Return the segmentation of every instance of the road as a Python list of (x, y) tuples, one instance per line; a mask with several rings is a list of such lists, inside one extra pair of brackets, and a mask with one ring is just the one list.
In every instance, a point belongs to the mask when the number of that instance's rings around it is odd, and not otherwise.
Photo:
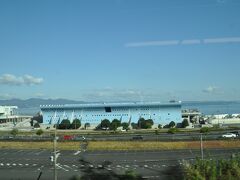
[[(95, 135), (90, 135), (92, 134), (86, 135), (87, 134), (79, 135), (72, 135), (72, 139), (77, 141), (82, 140), (82, 136), (84, 136), (87, 140), (91, 141), (92, 140), (96, 140), (100, 141), (104, 140), (125, 141), (132, 140), (137, 136), (141, 136), (143, 140), (150, 141), (180, 141), (184, 140), (189, 141), (196, 140), (200, 140), (200, 133), (194, 133), (190, 132), (192, 133), (185, 133), (169, 134), (165, 133), (155, 134), (156, 133), (148, 134), (124, 134), (126, 133), (120, 134), (113, 134), (99, 135), (101, 134)], [(13, 140), (22, 141), (50, 141), (54, 138), (51, 136), (44, 135), (40, 136), (34, 135), (36, 136), (30, 136), (24, 135), (26, 136), (21, 136), (19, 135), (15, 137), (7, 135), (0, 137), (0, 140), (8, 140), (15, 141)], [(233, 132), (231, 131), (227, 131), (225, 132), (213, 132), (206, 134), (203, 135), (203, 139), (208, 140), (215, 140), (222, 139), (221, 135), (226, 133), (227, 132)], [(60, 136), (60, 141), (64, 139), (63, 136)], [(239, 139), (240, 135), (236, 138)]]
[[(61, 151), (58, 160), (58, 180), (67, 180), (74, 176), (74, 175), (87, 177), (91, 179), (118, 179), (119, 174), (123, 174), (128, 170), (132, 170), (146, 179), (170, 179), (170, 177), (173, 179), (180, 179), (181, 173), (179, 175), (179, 166), (182, 163), (183, 159), (192, 162), (196, 156), (200, 157), (200, 150), (195, 150), (188, 149), (184, 150), (180, 150), (135, 152), (87, 152), (83, 153), (78, 151)], [(48, 150), (18, 150), (0, 149), (0, 179), (8, 180), (12, 179), (24, 180), (37, 179), (41, 171), (42, 173), (40, 180), (46, 180), (53, 179), (53, 165), (49, 158), (53, 154)], [(204, 153), (206, 158), (229, 158), (232, 153), (238, 153), (240, 149), (215, 149), (211, 150), (205, 150)]]

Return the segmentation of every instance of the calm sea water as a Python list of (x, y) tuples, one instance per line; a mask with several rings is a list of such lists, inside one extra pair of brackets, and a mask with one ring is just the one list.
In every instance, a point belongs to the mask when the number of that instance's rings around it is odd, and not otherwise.
[[(183, 102), (182, 105), (182, 109), (197, 109), (201, 112), (206, 115), (219, 114), (240, 114), (240, 101), (237, 101), (233, 102)], [(32, 107), (30, 108), (19, 108), (19, 114), (28, 115), (34, 115), (41, 110), (40, 109), (39, 107)]]
[(182, 105), (182, 109), (197, 109), (201, 112), (206, 115), (219, 114), (240, 114), (240, 102), (236, 101), (234, 102), (199, 102), (183, 103)]

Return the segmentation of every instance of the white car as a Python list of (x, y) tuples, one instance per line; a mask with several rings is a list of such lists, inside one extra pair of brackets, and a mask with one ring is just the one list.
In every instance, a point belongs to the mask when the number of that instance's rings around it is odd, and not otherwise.
[(230, 133), (225, 133), (227, 134), (223, 134), (222, 137), (225, 138), (236, 138), (238, 136), (236, 134)]

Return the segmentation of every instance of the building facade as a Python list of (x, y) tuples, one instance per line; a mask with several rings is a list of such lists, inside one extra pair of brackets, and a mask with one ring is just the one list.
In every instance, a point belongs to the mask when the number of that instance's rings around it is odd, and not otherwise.
[(20, 122), (22, 122), (27, 119), (31, 119), (31, 116), (19, 116), (17, 113), (18, 107), (16, 106), (0, 106), (0, 124), (11, 123), (16, 124)]
[(162, 125), (167, 124), (171, 121), (178, 123), (182, 121), (181, 106), (181, 102), (162, 103), (156, 102), (128, 102), (126, 103), (103, 103), (77, 104), (55, 105), (44, 105), (40, 106), (41, 112), (43, 116), (43, 124), (48, 125), (59, 124), (64, 119), (69, 119), (71, 123), (75, 119), (81, 120), (81, 124), (83, 125), (87, 123), (90, 124), (90, 127), (93, 128), (99, 125), (103, 119), (107, 119), (111, 121), (114, 119), (118, 119), (122, 122), (128, 122), (129, 124), (133, 123), (137, 123), (140, 118), (148, 119), (152, 119), (154, 123), (153, 127), (157, 127), (159, 123)]

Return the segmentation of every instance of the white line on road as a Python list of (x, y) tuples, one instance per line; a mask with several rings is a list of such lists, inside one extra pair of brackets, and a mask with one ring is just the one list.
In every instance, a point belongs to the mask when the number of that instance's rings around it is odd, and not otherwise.
[(80, 151), (78, 151), (73, 154), (75, 155), (77, 155), (82, 152)]
[(62, 165), (64, 166), (71, 169), (71, 167), (67, 165)]
[(57, 167), (64, 170), (65, 171), (70, 171), (67, 169), (63, 168), (60, 164), (56, 164)]

